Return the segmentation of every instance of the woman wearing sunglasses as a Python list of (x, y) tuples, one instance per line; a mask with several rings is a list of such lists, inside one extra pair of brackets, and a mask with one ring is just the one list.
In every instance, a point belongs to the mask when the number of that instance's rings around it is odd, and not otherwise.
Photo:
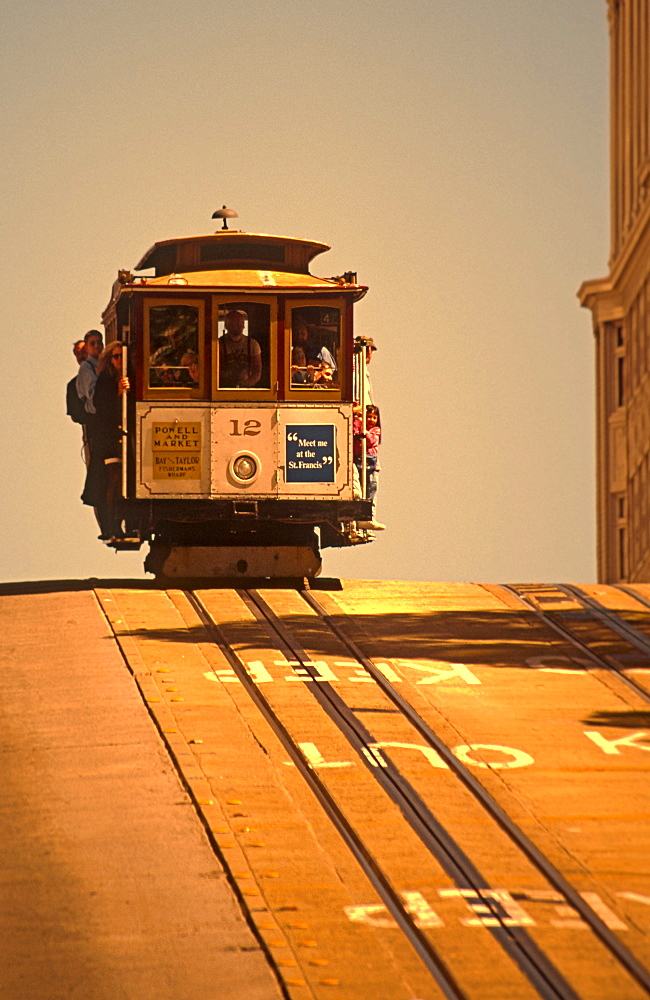
[(97, 383), (95, 387), (94, 400), (96, 415), (96, 431), (98, 458), (101, 463), (98, 467), (98, 474), (101, 478), (98, 503), (101, 534), (101, 539), (108, 540), (123, 536), (122, 524), (117, 512), (118, 499), (120, 495), (122, 443), (121, 423), (122, 419), (122, 395), (130, 390), (129, 379), (122, 372), (122, 342), (114, 341), (106, 346), (99, 359)]

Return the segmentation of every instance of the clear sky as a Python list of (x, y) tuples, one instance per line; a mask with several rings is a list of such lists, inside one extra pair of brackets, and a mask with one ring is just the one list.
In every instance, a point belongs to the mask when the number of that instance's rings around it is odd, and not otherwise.
[(118, 268), (130, 268), (156, 240), (214, 231), (211, 213), (225, 202), (238, 210), (241, 230), (313, 238), (333, 246), (311, 269), (324, 277), (354, 269), (371, 290), (357, 309), (357, 333), (373, 336), (379, 347), (371, 368), (385, 430), (377, 514), (389, 527), (372, 546), (325, 554), (324, 573), (361, 578), (499, 581), (591, 580), (595, 574), (593, 342), (589, 315), (575, 299), (580, 281), (606, 274), (608, 252), (608, 45), (605, 0), (272, 0), (185, 0), (92, 0), (5, 0), (2, 15), (3, 243), (1, 329), (5, 369), (1, 493), (3, 529), (0, 580), (143, 576), (141, 554), (114, 554), (99, 542), (92, 512), (78, 501), (84, 479), (79, 430), (65, 415), (65, 384), (75, 371), (71, 343), (99, 321)]

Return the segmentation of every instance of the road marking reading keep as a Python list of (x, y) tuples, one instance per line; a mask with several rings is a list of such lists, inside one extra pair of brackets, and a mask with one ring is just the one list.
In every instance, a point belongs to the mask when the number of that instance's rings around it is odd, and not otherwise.
[[(405, 659), (394, 661), (402, 667), (426, 673), (428, 676), (416, 681), (416, 685), (428, 685), (458, 679), (469, 685), (478, 685), (482, 683), (465, 664), (442, 661), (417, 662)], [(320, 682), (341, 683), (341, 679), (325, 660), (310, 661), (282, 660), (272, 661), (273, 666), (291, 668), (293, 672), (281, 679), (287, 682)], [(375, 683), (374, 679), (368, 671), (356, 661), (346, 660), (335, 660), (332, 665), (340, 671), (346, 670), (350, 672), (343, 680), (358, 683)], [(274, 678), (262, 660), (245, 662), (245, 667), (252, 680), (257, 684), (269, 683), (281, 678)], [(225, 683), (240, 683), (233, 668), (216, 668), (203, 674), (206, 679), (212, 681), (219, 680)], [(404, 681), (389, 663), (383, 662), (376, 662), (375, 667), (392, 685)]]
[[(578, 912), (568, 904), (563, 896), (551, 890), (528, 890), (522, 891), (486, 888), (475, 890), (452, 888), (441, 888), (436, 891), (443, 902), (459, 900), (470, 913), (469, 917), (456, 914), (453, 918), (466, 927), (485, 927), (501, 925), (509, 927), (531, 927), (546, 923), (566, 930), (587, 929), (588, 925), (580, 918)], [(408, 911), (414, 916), (416, 925), (421, 928), (442, 928), (446, 924), (421, 893), (410, 891), (401, 893)], [(397, 928), (397, 924), (388, 916), (385, 906), (378, 904), (344, 906), (344, 911), (351, 922), (364, 923), (374, 927)], [(583, 892), (581, 896), (610, 930), (625, 931), (628, 927), (597, 893)], [(650, 898), (631, 893), (617, 893), (617, 895), (650, 903)], [(535, 905), (537, 921), (521, 905), (521, 901)], [(550, 906), (550, 913), (556, 913), (556, 918), (538, 911), (541, 905)]]
[(481, 681), (465, 664), (446, 661), (417, 661), (399, 658), (394, 661), (400, 666), (426, 673), (430, 675), (414, 683), (418, 685), (427, 685), (439, 683), (445, 680), (457, 679), (459, 678), (469, 685), (480, 685)]
[(650, 745), (643, 746), (639, 745), (637, 741), (648, 737), (650, 733), (645, 731), (641, 731), (616, 739), (607, 739), (599, 731), (583, 731), (585, 736), (591, 740), (607, 755), (620, 755), (621, 751), (619, 747), (629, 747), (643, 751), (650, 752)]

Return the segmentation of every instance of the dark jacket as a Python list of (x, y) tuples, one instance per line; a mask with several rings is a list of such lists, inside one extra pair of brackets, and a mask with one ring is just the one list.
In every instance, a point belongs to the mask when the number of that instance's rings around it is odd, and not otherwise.
[(95, 439), (98, 456), (103, 460), (110, 458), (121, 458), (121, 446), (122, 398), (118, 391), (118, 380), (114, 378), (110, 369), (106, 369), (98, 376), (93, 399), (96, 412), (95, 431)]

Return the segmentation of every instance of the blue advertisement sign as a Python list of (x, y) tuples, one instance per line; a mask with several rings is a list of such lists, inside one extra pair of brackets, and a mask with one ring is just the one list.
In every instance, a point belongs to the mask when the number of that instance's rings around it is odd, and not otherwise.
[(335, 483), (335, 425), (311, 424), (309, 425), (286, 425), (286, 483)]

